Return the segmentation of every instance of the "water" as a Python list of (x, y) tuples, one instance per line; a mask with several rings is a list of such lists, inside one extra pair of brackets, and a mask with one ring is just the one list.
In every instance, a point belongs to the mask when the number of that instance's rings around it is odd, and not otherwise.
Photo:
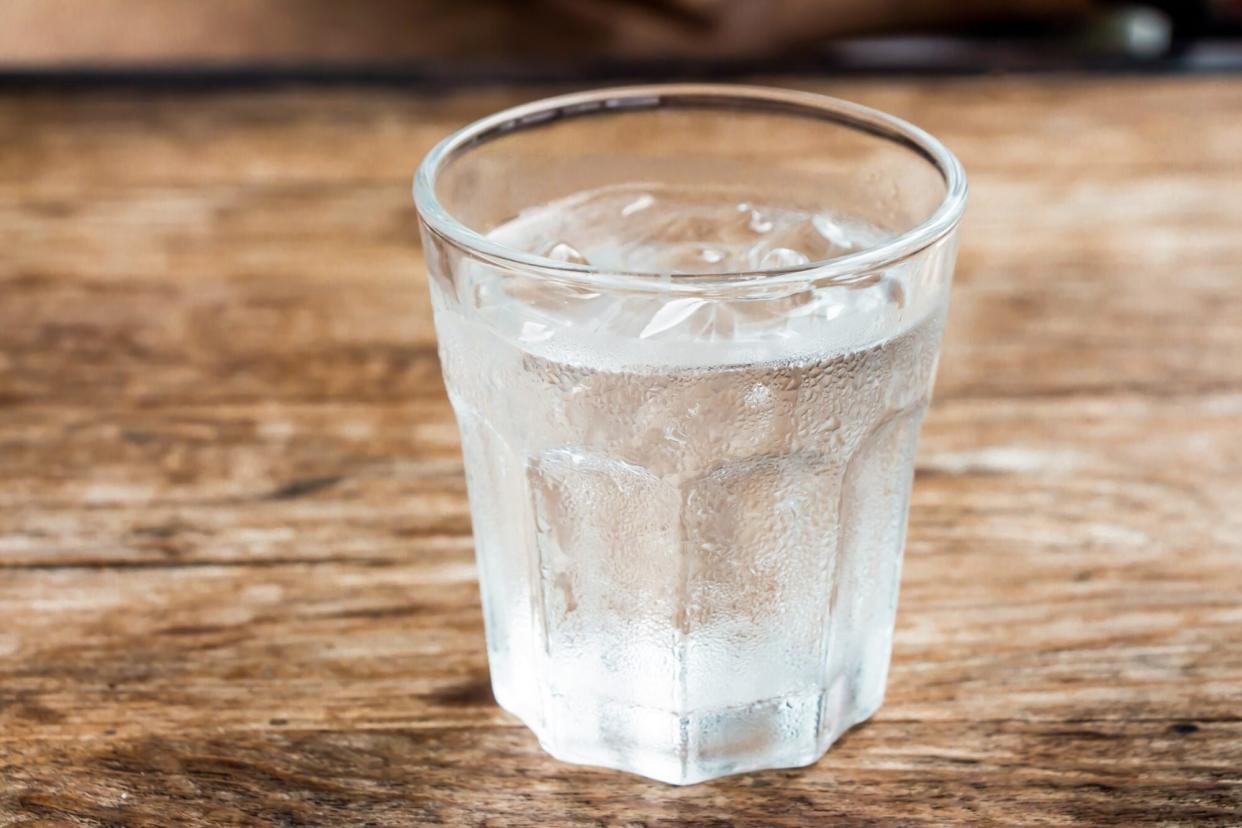
[[(744, 301), (608, 292), (509, 276), (469, 263), (433, 285), (445, 376), (462, 432), (494, 690), (500, 703), (525, 721), (555, 756), (685, 783), (752, 768), (801, 765), (815, 760), (842, 731), (873, 713), (882, 701), (890, 650), (915, 441), (934, 376), (943, 318), (943, 297), (916, 285), (919, 271), (897, 269), (843, 286), (775, 289)], [(492, 232), (493, 239), (551, 258), (625, 271), (719, 272), (792, 266), (876, 244), (885, 232), (847, 219), (723, 198), (631, 187), (585, 193), (522, 215)]]

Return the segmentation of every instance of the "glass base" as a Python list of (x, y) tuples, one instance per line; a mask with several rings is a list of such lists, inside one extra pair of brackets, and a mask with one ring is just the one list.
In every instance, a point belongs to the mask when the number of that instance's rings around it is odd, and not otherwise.
[(883, 703), (883, 686), (868, 699), (858, 697), (859, 682), (839, 682), (826, 692), (766, 700), (743, 706), (679, 715), (670, 711), (638, 707), (608, 700), (549, 698), (551, 717), (536, 717), (506, 702), (506, 694), (497, 688), (497, 701), (535, 733), (543, 749), (556, 759), (571, 763), (619, 770), (675, 785), (688, 785), (729, 775), (760, 770), (802, 767), (815, 763), (844, 732), (871, 717)]

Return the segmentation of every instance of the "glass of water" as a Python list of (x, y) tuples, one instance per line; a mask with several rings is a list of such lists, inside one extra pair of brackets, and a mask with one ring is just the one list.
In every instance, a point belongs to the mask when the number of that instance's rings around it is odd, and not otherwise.
[(942, 143), (908, 123), (865, 107), (810, 94), (756, 87), (677, 85), (614, 89), (549, 99), (489, 116), (446, 138), (422, 162), (415, 184), (445, 382), (461, 431), (494, 692), (499, 703), (527, 724), (553, 756), (683, 785), (745, 770), (806, 765), (882, 704), (888, 668), (917, 432), (933, 386), (966, 190), (963, 168)]

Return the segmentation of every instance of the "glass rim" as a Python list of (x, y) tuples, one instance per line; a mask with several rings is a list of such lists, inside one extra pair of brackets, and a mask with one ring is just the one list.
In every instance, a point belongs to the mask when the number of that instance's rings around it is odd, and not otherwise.
[[(692, 84), (658, 84), (605, 88), (544, 98), (493, 113), (464, 126), (441, 140), (422, 160), (413, 179), (413, 199), (422, 220), (434, 234), (468, 254), (498, 266), (532, 272), (559, 281), (630, 290), (647, 288), (665, 292), (699, 292), (712, 288), (773, 287), (792, 282), (818, 281), (848, 282), (910, 258), (950, 234), (960, 222), (969, 193), (965, 172), (959, 160), (942, 142), (918, 126), (879, 110), (830, 96), (775, 87), (696, 83)], [(435, 182), (445, 162), (459, 153), (507, 134), (567, 118), (658, 109), (680, 103), (685, 108), (722, 109), (741, 103), (756, 111), (780, 112), (834, 122), (905, 146), (935, 166), (945, 183), (945, 194), (934, 211), (923, 221), (880, 244), (837, 257), (792, 266), (721, 273), (677, 273), (616, 270), (554, 260), (499, 243), (458, 220), (444, 208), (435, 191)]]

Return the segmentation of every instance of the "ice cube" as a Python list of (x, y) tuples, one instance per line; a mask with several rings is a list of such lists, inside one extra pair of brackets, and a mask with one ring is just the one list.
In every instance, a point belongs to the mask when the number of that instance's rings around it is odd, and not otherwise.
[(589, 261), (581, 252), (571, 245), (565, 242), (558, 241), (551, 244), (543, 255), (547, 258), (566, 263), (584, 265), (588, 265)]
[(748, 228), (757, 233), (769, 233), (773, 228), (775, 224), (756, 209), (750, 209)]
[(776, 269), (800, 266), (809, 262), (808, 257), (799, 251), (784, 247), (777, 247), (766, 252), (760, 260), (759, 265), (761, 269)]
[(649, 194), (643, 194), (621, 209), (621, 216), (629, 216), (647, 209), (654, 204), (655, 200), (653, 196)]
[(819, 214), (812, 217), (811, 221), (816, 230), (832, 245), (844, 251), (853, 250), (855, 245), (850, 233), (837, 221), (825, 214)]

